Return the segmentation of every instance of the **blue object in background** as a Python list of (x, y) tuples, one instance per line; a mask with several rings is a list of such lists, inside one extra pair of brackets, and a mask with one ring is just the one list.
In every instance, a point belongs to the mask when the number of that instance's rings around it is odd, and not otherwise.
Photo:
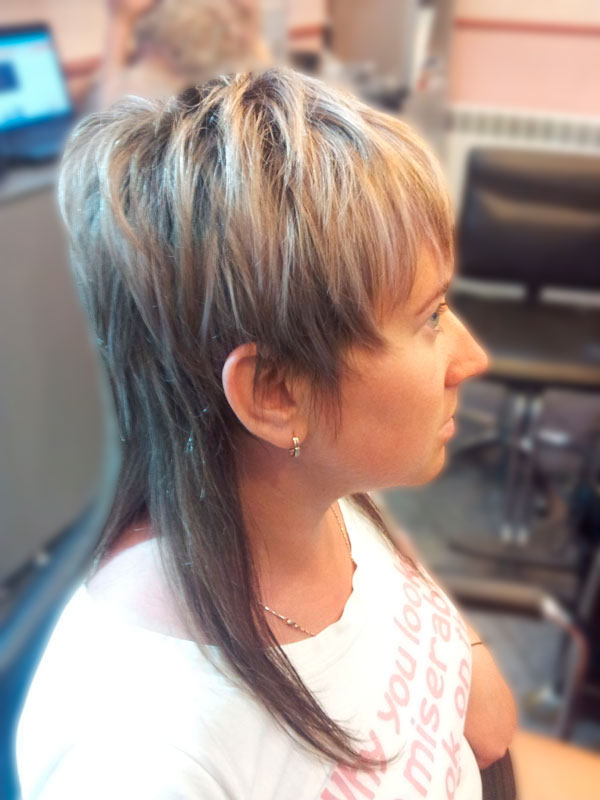
[(15, 34), (9, 29), (4, 32), (0, 29), (0, 131), (7, 130), (43, 120), (66, 115), (71, 112), (71, 104), (50, 31), (46, 28), (29, 33)]
[(18, 88), (18, 80), (13, 66), (9, 63), (0, 63), (0, 92), (14, 90)]

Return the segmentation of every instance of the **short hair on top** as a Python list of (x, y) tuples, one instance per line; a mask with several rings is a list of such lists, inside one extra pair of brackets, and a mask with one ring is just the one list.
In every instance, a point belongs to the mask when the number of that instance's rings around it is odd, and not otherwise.
[[(427, 246), (441, 266), (452, 259), (452, 214), (440, 168), (424, 142), (403, 122), (369, 107), (348, 94), (284, 67), (220, 77), (164, 103), (131, 98), (79, 122), (68, 143), (61, 171), (59, 197), (69, 236), (74, 275), (110, 378), (124, 450), (120, 487), (96, 551), (98, 562), (124, 528), (144, 512), (150, 517), (181, 612), (202, 647), (206, 641), (219, 645), (231, 669), (299, 743), (328, 758), (364, 768), (377, 765), (360, 755), (359, 739), (330, 718), (300, 679), (270, 630), (260, 606), (258, 585), (236, 487), (235, 439), (241, 428), (225, 397), (220, 373), (230, 352), (246, 341), (257, 346), (257, 375), (273, 369), (309, 379), (316, 401), (337, 408), (341, 369), (348, 346), (382, 347), (379, 325), (382, 308), (404, 303), (410, 292), (420, 251)], [(366, 494), (352, 497), (390, 542), (382, 516)]]

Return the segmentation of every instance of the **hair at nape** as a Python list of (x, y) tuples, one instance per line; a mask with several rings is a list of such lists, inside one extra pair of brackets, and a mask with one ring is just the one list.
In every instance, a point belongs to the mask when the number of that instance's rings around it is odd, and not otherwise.
[[(111, 382), (123, 446), (122, 474), (114, 504), (96, 551), (99, 560), (123, 529), (142, 512), (149, 512), (182, 613), (199, 640), (219, 645), (232, 673), (247, 686), (298, 741), (328, 758), (368, 768), (355, 738), (327, 716), (280, 649), (264, 617), (236, 488), (235, 440), (240, 426), (226, 400), (220, 375), (226, 358), (240, 343), (253, 342), (257, 348), (257, 377), (273, 369), (309, 379), (318, 405), (336, 411), (343, 354), (350, 345), (382, 346), (377, 324), (382, 305), (403, 303), (412, 285), (420, 249), (427, 245), (442, 265), (452, 258), (452, 216), (440, 169), (426, 146), (408, 126), (319, 81), (282, 68), (218, 78), (164, 103), (131, 98), (79, 122), (68, 143), (60, 178), (60, 204), (69, 234), (75, 277)], [(352, 498), (388, 538), (384, 521), (366, 494)]]

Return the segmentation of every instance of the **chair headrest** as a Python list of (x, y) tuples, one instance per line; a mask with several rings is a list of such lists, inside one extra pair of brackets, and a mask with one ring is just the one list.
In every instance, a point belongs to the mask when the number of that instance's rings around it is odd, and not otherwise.
[(560, 153), (487, 149), (476, 149), (472, 153), (469, 160), (458, 240), (460, 271), (464, 276), (520, 283), (535, 291), (544, 286), (600, 289), (600, 157)]

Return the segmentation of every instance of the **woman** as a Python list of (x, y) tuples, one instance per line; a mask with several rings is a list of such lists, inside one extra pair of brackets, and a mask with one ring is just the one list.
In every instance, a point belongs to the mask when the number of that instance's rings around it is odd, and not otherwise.
[(71, 600), (59, 622), (32, 687), (19, 730), (19, 763), (25, 798), (352, 798), (479, 798), (481, 793), (479, 769), (503, 755), (515, 725), (512, 698), (486, 649), (426, 572), (398, 546), (366, 492), (384, 487), (420, 484), (433, 478), (443, 465), (461, 381), (484, 370), (487, 356), (444, 302), (452, 271), (451, 213), (439, 168), (426, 147), (406, 125), (318, 82), (284, 69), (218, 79), (162, 105), (134, 99), (82, 122), (69, 142), (61, 177), (61, 202), (70, 237), (75, 273), (112, 383), (124, 447), (122, 480), (101, 542), (94, 572)]

